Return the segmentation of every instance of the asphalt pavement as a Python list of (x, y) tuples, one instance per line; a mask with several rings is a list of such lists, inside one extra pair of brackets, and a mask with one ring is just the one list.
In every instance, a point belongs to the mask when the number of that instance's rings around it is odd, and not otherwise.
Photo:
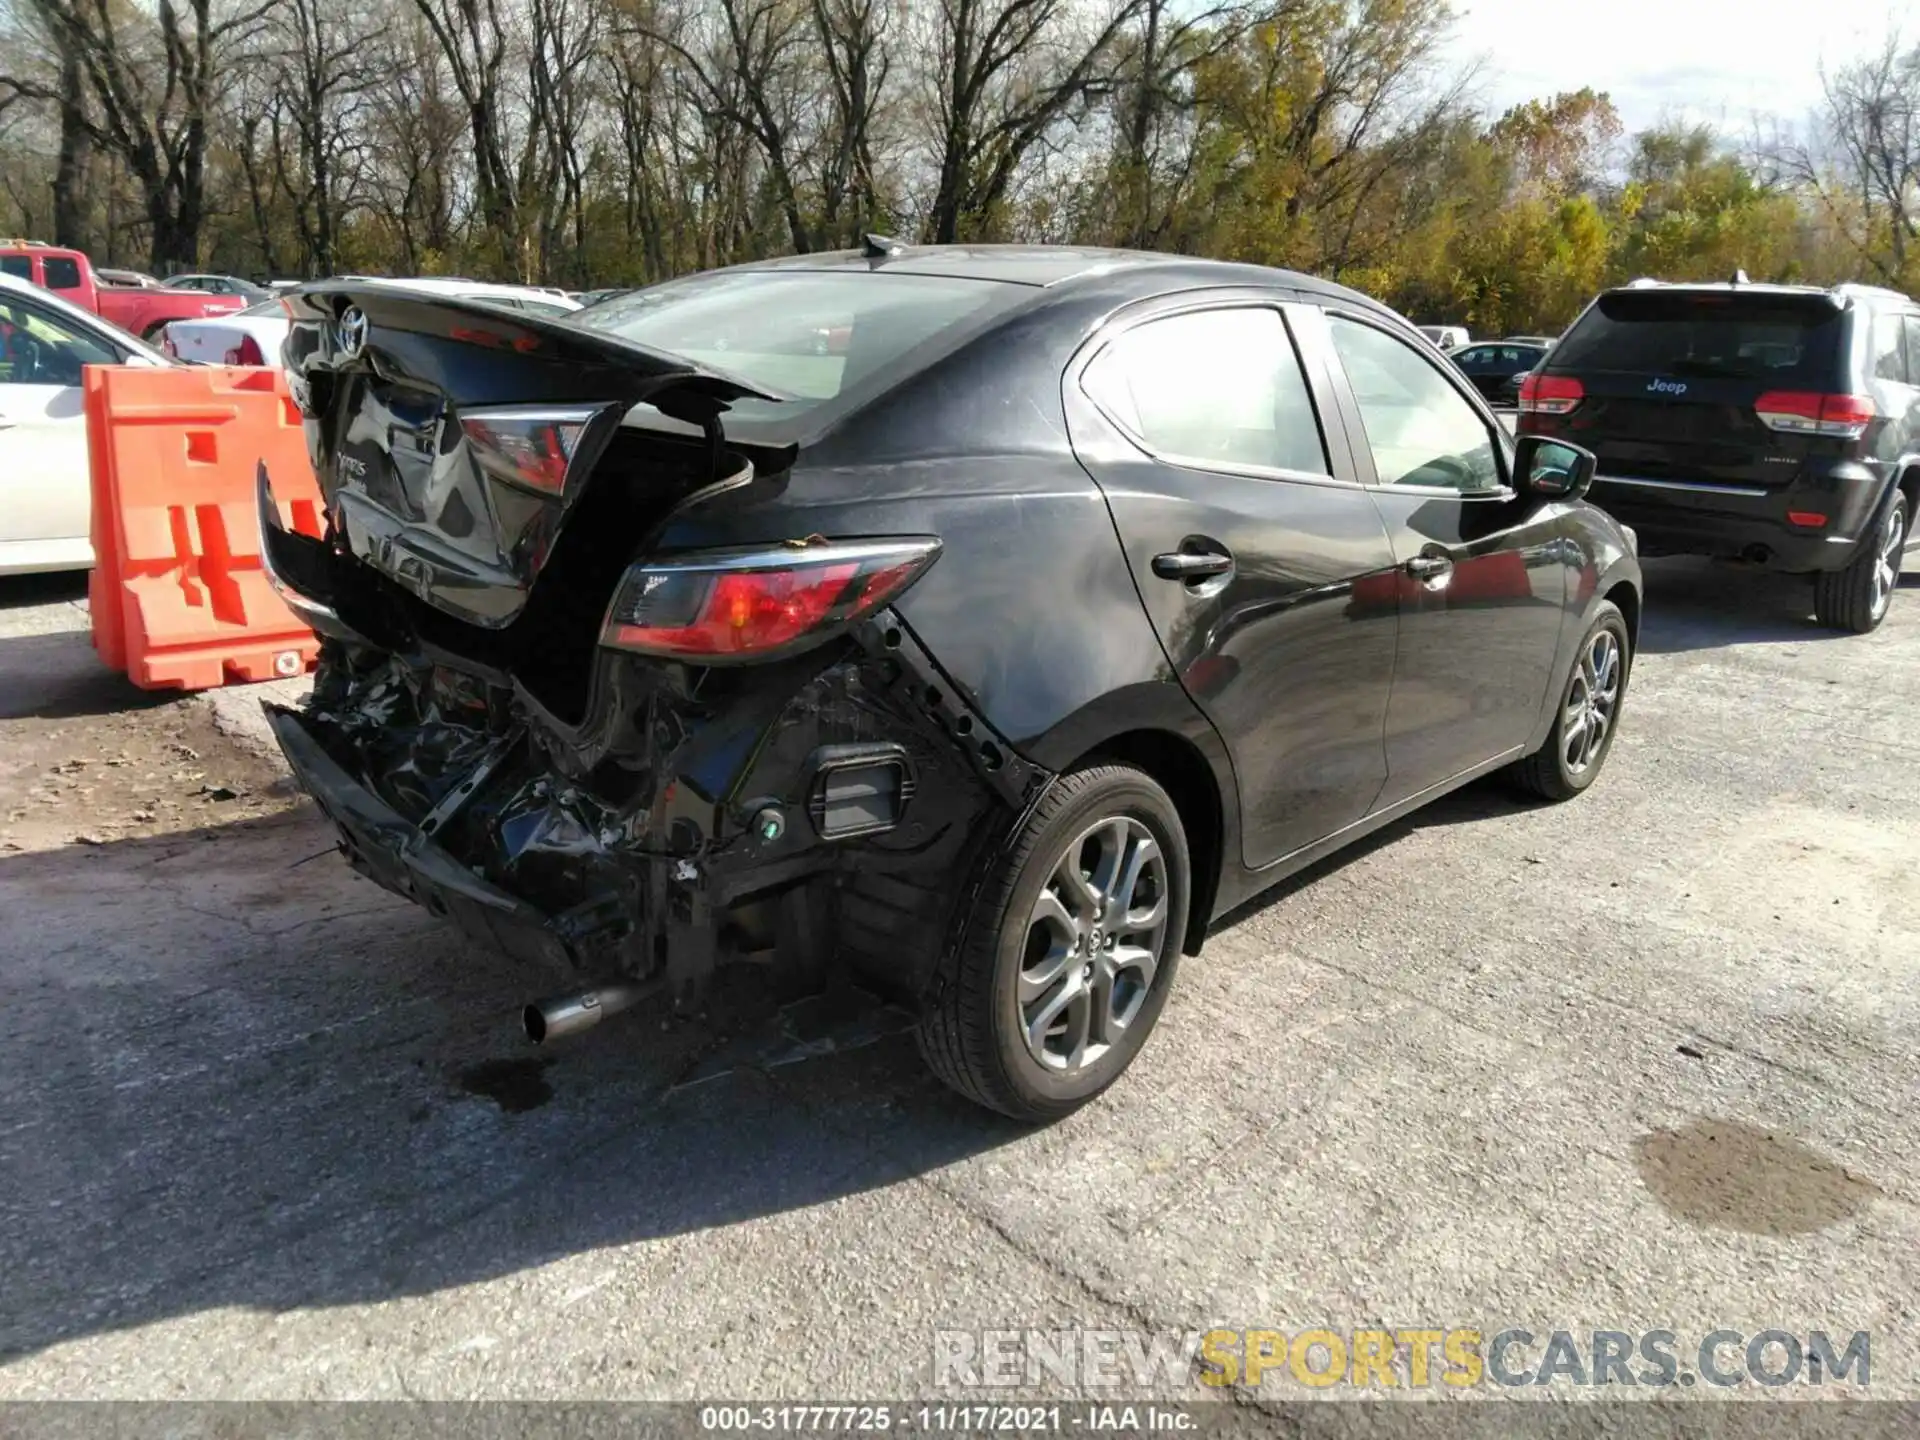
[[(866, 1397), (957, 1394), (934, 1367), (938, 1334), (1024, 1328), (1183, 1333), (1212, 1327), (1677, 1332), (1682, 1349), (1711, 1330), (1871, 1333), (1874, 1396), (1920, 1396), (1914, 1325), (1920, 1287), (1920, 749), (1920, 576), (1876, 635), (1842, 638), (1814, 627), (1805, 585), (1700, 562), (1651, 564), (1647, 623), (1618, 742), (1598, 787), (1568, 806), (1525, 806), (1494, 785), (1474, 786), (1301, 877), (1223, 925), (1183, 971), (1155, 1038), (1110, 1097), (1049, 1130), (1026, 1130), (975, 1111), (926, 1076), (906, 1035), (787, 1065), (765, 1064), (768, 1019), (752, 999), (721, 995), (704, 1017), (628, 1016), (538, 1058), (519, 1039), (514, 1016), (541, 981), (348, 873), (316, 815), (205, 701), (135, 696), (93, 662), (74, 592), (0, 581), (0, 939), (0, 1398)], [(1242, 1402), (1308, 1393), (1282, 1373)], [(1564, 1384), (1492, 1394), (1581, 1399)]]

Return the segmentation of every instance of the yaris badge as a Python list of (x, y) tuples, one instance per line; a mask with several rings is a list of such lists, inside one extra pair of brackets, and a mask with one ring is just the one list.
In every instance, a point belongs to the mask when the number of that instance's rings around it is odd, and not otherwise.
[(337, 346), (342, 357), (350, 359), (356, 357), (364, 350), (368, 336), (369, 324), (364, 312), (357, 307), (350, 307), (341, 314), (337, 329)]

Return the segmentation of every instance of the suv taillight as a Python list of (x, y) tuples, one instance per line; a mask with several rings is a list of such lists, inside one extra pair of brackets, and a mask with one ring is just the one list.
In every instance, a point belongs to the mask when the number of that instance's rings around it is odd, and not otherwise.
[(601, 643), (613, 648), (702, 664), (769, 660), (812, 647), (881, 607), (908, 587), (937, 558), (941, 542), (929, 536), (829, 542), (793, 548), (701, 552), (637, 564), (625, 576), (604, 621)]
[(1534, 372), (1526, 375), (1520, 386), (1519, 408), (1522, 412), (1549, 415), (1565, 415), (1575, 409), (1584, 398), (1584, 386), (1577, 378), (1542, 374)]
[(1765, 393), (1755, 402), (1755, 413), (1762, 423), (1775, 431), (1853, 439), (1859, 438), (1878, 413), (1873, 398), (1865, 395), (1778, 391)]

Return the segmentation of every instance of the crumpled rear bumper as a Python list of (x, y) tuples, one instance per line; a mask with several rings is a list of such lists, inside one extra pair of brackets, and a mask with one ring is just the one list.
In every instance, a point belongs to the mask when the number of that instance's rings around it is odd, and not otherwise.
[(552, 918), (475, 874), (336, 763), (309, 730), (306, 718), (297, 710), (268, 705), (267, 720), (300, 786), (335, 826), (352, 867), (385, 888), (457, 923), (466, 933), (488, 937), (503, 952), (515, 958), (565, 966), (577, 960), (565, 939), (555, 931)]

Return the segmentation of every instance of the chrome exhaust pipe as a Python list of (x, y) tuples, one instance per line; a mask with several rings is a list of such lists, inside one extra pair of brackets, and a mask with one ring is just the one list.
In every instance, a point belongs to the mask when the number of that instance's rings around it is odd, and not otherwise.
[(529, 1040), (538, 1045), (589, 1030), (606, 1018), (636, 1005), (655, 991), (657, 986), (620, 982), (601, 985), (581, 992), (544, 999), (528, 1005), (523, 1010), (523, 1025)]

